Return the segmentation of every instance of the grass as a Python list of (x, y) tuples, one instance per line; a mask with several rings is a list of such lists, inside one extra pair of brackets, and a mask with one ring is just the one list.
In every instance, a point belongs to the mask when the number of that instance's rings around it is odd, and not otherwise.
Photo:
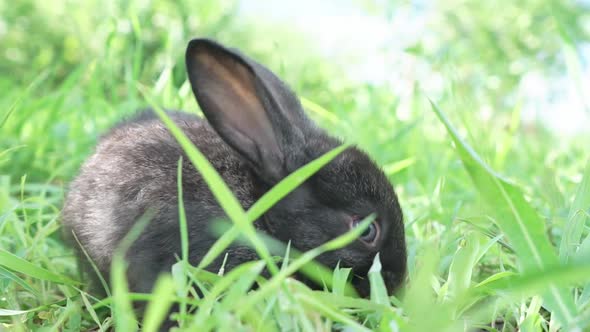
[[(172, 316), (184, 330), (345, 331), (469, 331), (474, 327), (490, 331), (584, 331), (590, 329), (590, 154), (586, 145), (588, 133), (562, 137), (538, 124), (520, 120), (527, 100), (514, 89), (527, 70), (565, 71), (580, 93), (583, 62), (576, 51), (583, 39), (570, 7), (536, 1), (505, 4), (507, 9), (492, 18), (475, 3), (461, 5), (440, 1), (440, 16), (453, 7), (453, 15), (440, 30), (457, 48), (436, 53), (418, 45), (406, 51), (443, 74), (445, 90), (432, 94), (418, 79), (410, 96), (389, 87), (353, 81), (344, 76), (347, 69), (317, 55), (305, 39), (292, 30), (278, 26), (269, 34), (263, 23), (240, 21), (235, 3), (188, 0), (171, 3), (155, 0), (148, 4), (140, 1), (125, 3), (89, 1), (80, 6), (63, 1), (51, 5), (21, 0), (15, 6), (0, 2), (0, 23), (10, 27), (0, 34), (0, 120), (0, 330), (80, 331), (90, 329), (155, 330), (175, 303), (180, 311)], [(366, 150), (385, 170), (396, 189), (404, 212), (409, 256), (409, 275), (405, 287), (395, 296), (387, 297), (379, 275), (380, 263), (376, 259), (369, 275), (372, 291), (369, 299), (358, 298), (346, 283), (350, 270), (338, 268), (332, 271), (313, 263), (313, 257), (354, 240), (353, 232), (304, 254), (258, 235), (250, 223), (339, 152), (338, 148), (290, 175), (246, 212), (199, 152), (167, 122), (194, 165), (202, 173), (231, 220), (224, 234), (198, 266), (188, 265), (186, 244), (173, 270), (159, 280), (153, 294), (130, 294), (124, 279), (125, 262), (116, 258), (111, 277), (112, 297), (97, 299), (85, 289), (73, 252), (61, 241), (59, 215), (67, 185), (102, 133), (119, 120), (146, 106), (173, 108), (199, 113), (186, 79), (182, 60), (187, 40), (198, 35), (210, 35), (244, 50), (269, 66), (287, 80), (302, 97), (307, 112), (326, 130)], [(220, 255), (234, 239), (254, 246), (262, 258), (221, 274), (207, 273), (200, 268)], [(299, 268), (327, 285), (327, 291), (313, 291), (288, 276)], [(146, 300), (149, 314), (142, 320), (129, 309), (132, 298)], [(502, 72), (508, 63), (529, 63), (518, 72)], [(485, 77), (494, 75), (502, 81), (498, 89), (490, 88)], [(463, 51), (475, 45), (483, 51), (478, 58)], [(543, 41), (530, 44), (537, 28), (543, 31)], [(502, 25), (500, 44), (489, 38)], [(272, 255), (288, 252), (287, 259), (276, 263)], [(524, 28), (517, 17), (536, 17)], [(487, 105), (493, 109), (491, 118), (481, 114)], [(466, 28), (471, 32), (468, 37), (453, 33)], [(271, 275), (266, 280), (259, 275), (266, 267)], [(186, 222), (181, 204), (181, 230)], [(516, 25), (497, 24), (514, 20)], [(193, 288), (203, 290), (200, 298)]]

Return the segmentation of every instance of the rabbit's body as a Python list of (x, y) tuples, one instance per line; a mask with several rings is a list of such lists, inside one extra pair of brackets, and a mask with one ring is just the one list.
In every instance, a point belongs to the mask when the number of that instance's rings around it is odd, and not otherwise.
[[(129, 254), (130, 268), (146, 270), (139, 273), (130, 272), (130, 284), (135, 291), (148, 291), (158, 272), (168, 269), (175, 261), (175, 255), (180, 255), (180, 237), (178, 221), (177, 169), (179, 157), (183, 156), (182, 185), (190, 238), (197, 241), (190, 243), (192, 251), (201, 253), (209, 248), (214, 241), (207, 228), (206, 221), (216, 217), (223, 217), (224, 213), (203, 180), (172, 135), (152, 111), (146, 111), (136, 118), (119, 125), (101, 139), (94, 153), (81, 168), (80, 174), (72, 184), (62, 216), (65, 227), (73, 231), (101, 272), (108, 277), (112, 255), (119, 242), (137, 220), (150, 210), (155, 213), (142, 239), (135, 244), (132, 251), (141, 251), (140, 242), (149, 241), (148, 248), (149, 256)], [(177, 112), (167, 113), (217, 170), (244, 208), (248, 208), (257, 197), (251, 172), (242, 159), (220, 138), (206, 121), (194, 115)]]
[[(74, 233), (101, 273), (108, 277), (112, 256), (120, 241), (138, 219), (148, 212), (153, 217), (140, 237), (127, 252), (129, 285), (132, 291), (149, 291), (160, 272), (169, 270), (180, 254), (180, 233), (178, 221), (177, 162), (183, 155), (182, 184), (189, 236), (189, 260), (196, 265), (215, 241), (209, 227), (212, 220), (224, 217), (224, 213), (201, 177), (163, 123), (150, 111), (116, 127), (101, 140), (94, 153), (82, 167), (80, 174), (72, 184), (63, 211), (63, 221), (67, 233)], [(187, 69), (194, 93), (208, 121), (187, 113), (169, 112), (170, 117), (207, 158), (246, 209), (285, 176), (341, 144), (318, 128), (305, 116), (298, 100), (284, 84), (265, 68), (238, 53), (206, 40), (194, 40), (187, 49)], [(406, 256), (402, 214), (395, 194), (386, 177), (364, 153), (355, 148), (348, 148), (304, 183), (271, 208), (266, 214), (254, 223), (257, 228), (283, 242), (291, 241), (293, 246), (302, 251), (309, 250), (346, 232), (365, 216), (376, 212), (378, 218), (360, 238), (346, 247), (320, 256), (317, 260), (330, 267), (337, 265), (352, 267), (358, 279), (352, 280), (363, 295), (368, 295), (368, 283), (365, 277), (376, 253), (380, 251), (384, 278), (390, 291), (397, 287), (405, 274)], [(258, 257), (251, 249), (233, 245), (227, 251), (226, 269)], [(220, 257), (208, 268), (216, 272), (224, 257)]]

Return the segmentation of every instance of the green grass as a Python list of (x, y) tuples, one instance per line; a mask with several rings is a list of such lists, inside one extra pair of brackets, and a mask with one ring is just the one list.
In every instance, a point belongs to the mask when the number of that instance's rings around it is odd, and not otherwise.
[[(26, 0), (14, 4), (0, 1), (0, 257), (0, 330), (76, 331), (90, 329), (155, 330), (176, 302), (180, 311), (172, 316), (184, 330), (345, 331), (468, 331), (475, 326), (492, 331), (584, 331), (590, 329), (590, 168), (589, 133), (561, 137), (538, 124), (520, 120), (526, 100), (516, 89), (518, 81), (529, 71), (566, 73), (587, 105), (581, 84), (583, 62), (578, 53), (578, 45), (588, 39), (578, 22), (589, 9), (554, 1), (503, 2), (504, 10), (491, 16), (486, 3), (439, 1), (430, 28), (441, 33), (434, 46), (425, 39), (406, 51), (442, 75), (445, 88), (439, 93), (425, 92), (429, 82), (417, 81), (410, 96), (390, 87), (352, 81), (345, 76), (347, 68), (319, 56), (298, 32), (279, 24), (245, 21), (236, 14), (236, 3), (190, 0), (117, 3), (88, 1), (81, 5), (64, 1), (48, 4)], [(371, 298), (358, 298), (347, 284), (348, 269), (327, 270), (312, 261), (315, 256), (351, 242), (361, 228), (305, 253), (257, 234), (250, 223), (340, 152), (339, 148), (296, 171), (245, 211), (206, 160), (171, 123), (167, 123), (230, 217), (223, 234), (198, 267), (187, 264), (187, 233), (183, 231), (182, 256), (169, 274), (163, 275), (152, 294), (130, 294), (123, 277), (126, 266), (122, 259), (114, 259), (110, 296), (101, 300), (88, 293), (72, 250), (62, 242), (59, 215), (67, 185), (100, 136), (117, 121), (144, 107), (181, 109), (199, 114), (184, 72), (183, 52), (190, 37), (209, 35), (239, 48), (271, 67), (299, 93), (310, 116), (331, 133), (363, 148), (382, 166), (395, 186), (404, 212), (408, 246), (409, 275), (406, 285), (396, 296), (386, 296), (376, 260), (370, 272)], [(200, 269), (220, 255), (233, 240), (253, 245), (262, 258), (218, 275)], [(313, 291), (288, 275), (299, 269), (326, 284), (327, 291)], [(146, 300), (148, 315), (142, 319), (129, 310), (132, 299)], [(385, 8), (365, 3), (376, 16), (403, 5), (393, 2)], [(181, 231), (186, 229), (183, 205), (179, 205)], [(481, 116), (481, 108), (492, 109), (492, 117)], [(281, 263), (273, 259), (276, 254), (289, 253)], [(259, 275), (265, 268), (271, 273), (267, 280)], [(491, 88), (490, 76), (502, 82)], [(195, 286), (205, 294), (199, 298)], [(493, 321), (505, 322), (491, 328)]]

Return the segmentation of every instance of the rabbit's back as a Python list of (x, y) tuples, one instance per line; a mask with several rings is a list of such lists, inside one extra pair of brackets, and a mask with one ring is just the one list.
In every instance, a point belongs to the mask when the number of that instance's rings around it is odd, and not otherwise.
[[(73, 232), (102, 273), (107, 274), (113, 252), (122, 238), (137, 220), (147, 213), (153, 213), (151, 223), (133, 249), (138, 255), (129, 258), (142, 260), (142, 256), (146, 256), (146, 260), (133, 265), (150, 271), (170, 265), (179, 248), (177, 171), (179, 158), (183, 156), (183, 193), (189, 231), (192, 239), (198, 239), (199, 245), (208, 246), (213, 240), (206, 230), (208, 220), (223, 216), (222, 211), (200, 175), (166, 127), (153, 112), (147, 111), (136, 118), (118, 125), (102, 138), (94, 153), (83, 165), (79, 175), (71, 184), (62, 215), (67, 237)], [(253, 179), (245, 162), (216, 133), (207, 122), (196, 116), (177, 112), (167, 113), (207, 158), (246, 208), (250, 206), (254, 199)]]

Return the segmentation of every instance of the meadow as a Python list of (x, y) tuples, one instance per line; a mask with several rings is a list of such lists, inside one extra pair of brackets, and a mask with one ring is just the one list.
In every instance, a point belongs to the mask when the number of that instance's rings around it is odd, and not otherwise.
[[(590, 105), (587, 81), (588, 59), (582, 52), (590, 40), (590, 7), (584, 1), (436, 1), (429, 4), (392, 1), (351, 1), (358, 10), (391, 22), (404, 9), (425, 6), (426, 34), (404, 49), (384, 49), (384, 55), (400, 54), (428, 72), (400, 70), (406, 89), (390, 82), (369, 82), (351, 76), (346, 60), (337, 61), (317, 51), (312, 40), (293, 27), (271, 20), (243, 18), (239, 10), (249, 2), (192, 0), (72, 1), (0, 0), (0, 331), (76, 331), (87, 330), (156, 331), (173, 303), (179, 303), (178, 330), (226, 331), (590, 331), (590, 130), (551, 129), (551, 121), (566, 115), (564, 108), (579, 107), (588, 124)], [(382, 167), (395, 188), (404, 213), (409, 269), (405, 286), (393, 296), (387, 296), (376, 260), (370, 274), (371, 298), (358, 298), (347, 289), (348, 269), (322, 270), (311, 262), (315, 256), (353, 241), (355, 234), (347, 234), (309, 252), (289, 255), (274, 276), (263, 281), (259, 274), (269, 262), (260, 259), (223, 274), (207, 273), (182, 258), (171, 272), (160, 279), (153, 294), (130, 294), (123, 277), (125, 265), (121, 259), (114, 260), (111, 295), (103, 299), (88, 293), (73, 252), (61, 239), (60, 211), (68, 185), (99, 138), (112, 125), (146, 107), (177, 109), (200, 114), (185, 74), (184, 53), (188, 40), (200, 36), (212, 37), (240, 49), (278, 73), (299, 94), (309, 115), (328, 132), (364, 149)], [(265, 242), (252, 234), (251, 221), (335, 155), (328, 155), (299, 170), (256, 204), (257, 211), (244, 211), (193, 146), (184, 146), (192, 162), (207, 178), (234, 225), (234, 233), (265, 249)], [(287, 276), (301, 267), (325, 280), (326, 291), (315, 291)], [(550, 88), (534, 95), (522, 88), (533, 77), (549, 83)], [(138, 318), (130, 308), (132, 298), (149, 301), (146, 318)], [(564, 94), (575, 96), (576, 104), (555, 103)], [(192, 288), (196, 285), (205, 292), (201, 299)], [(209, 258), (223, 253), (223, 247), (216, 247)]]

